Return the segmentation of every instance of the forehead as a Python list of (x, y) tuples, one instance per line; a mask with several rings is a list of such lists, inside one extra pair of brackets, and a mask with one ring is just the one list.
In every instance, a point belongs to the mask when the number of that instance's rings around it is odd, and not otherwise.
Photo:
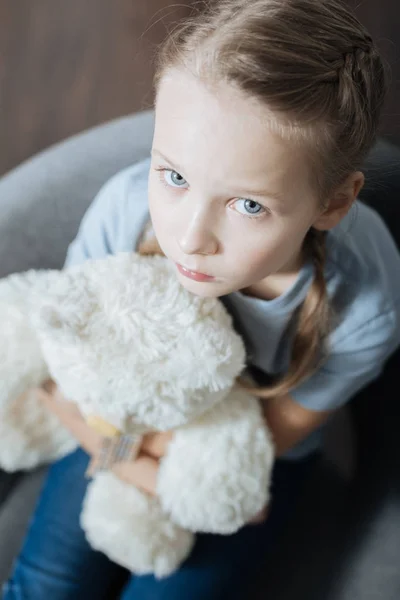
[(189, 176), (189, 169), (206, 170), (209, 177), (213, 175), (223, 177), (229, 176), (231, 180), (237, 177), (242, 183), (245, 179), (254, 184), (275, 183), (282, 191), (288, 186), (308, 184), (309, 178), (306, 156), (297, 143), (283, 139), (271, 126), (273, 114), (259, 102), (247, 96), (229, 84), (223, 83), (210, 88), (189, 73), (175, 70), (169, 72), (161, 79), (156, 102), (156, 122), (153, 146), (173, 160), (188, 171), (184, 175)]

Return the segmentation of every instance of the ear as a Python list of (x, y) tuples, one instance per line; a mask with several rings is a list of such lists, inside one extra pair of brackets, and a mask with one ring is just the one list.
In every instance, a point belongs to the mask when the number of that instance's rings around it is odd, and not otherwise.
[(338, 187), (330, 198), (328, 198), (322, 211), (313, 224), (313, 228), (323, 231), (330, 230), (338, 224), (348, 212), (352, 206), (364, 184), (365, 178), (362, 172), (358, 171), (350, 174), (342, 184)]

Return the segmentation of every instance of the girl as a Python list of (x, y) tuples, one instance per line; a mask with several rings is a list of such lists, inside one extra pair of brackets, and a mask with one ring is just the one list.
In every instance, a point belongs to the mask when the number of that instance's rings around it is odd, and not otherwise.
[[(280, 535), (321, 446), (321, 431), (332, 413), (378, 375), (399, 340), (400, 259), (390, 235), (377, 214), (359, 203), (354, 221), (352, 209), (364, 181), (360, 167), (374, 141), (385, 91), (384, 69), (376, 47), (364, 27), (336, 0), (219, 0), (175, 30), (160, 52), (156, 77), (156, 123), (151, 158), (123, 171), (106, 184), (91, 206), (67, 255), (67, 265), (139, 247), (146, 253), (156, 246), (175, 264), (178, 281), (195, 295), (221, 297), (247, 343), (249, 366), (264, 382), (257, 392), (263, 403), (266, 420), (274, 436), (278, 458), (273, 475), (273, 500), (262, 518), (232, 536), (201, 535), (190, 558), (177, 573), (159, 582), (150, 576), (129, 576), (120, 597), (124, 600), (168, 599), (207, 600), (243, 597), (247, 585)], [(87, 482), (84, 475), (90, 455), (97, 454), (102, 436), (87, 427), (77, 410), (48, 385), (41, 393), (43, 400), (75, 435), (84, 447), (51, 467), (23, 547), (4, 593), (4, 600), (81, 600), (109, 598), (111, 587), (127, 573), (88, 546), (78, 522)], [(159, 462), (173, 433), (146, 437), (136, 462), (114, 465), (114, 473), (154, 495)]]

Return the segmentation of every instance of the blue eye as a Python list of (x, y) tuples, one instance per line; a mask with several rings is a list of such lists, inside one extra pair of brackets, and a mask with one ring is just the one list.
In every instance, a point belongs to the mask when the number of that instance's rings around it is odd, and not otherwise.
[[(233, 204), (235, 205), (235, 210), (241, 214), (248, 217), (258, 217), (265, 213), (269, 213), (269, 210), (254, 200), (243, 198), (237, 198)], [(188, 187), (188, 182), (175, 170), (167, 168), (154, 169), (159, 172), (159, 178), (161, 182), (166, 188), (187, 189)], [(240, 209), (236, 208), (239, 204)]]
[(262, 205), (255, 201), (250, 199), (241, 199), (236, 200), (235, 204), (242, 203), (243, 211), (236, 208), (236, 210), (241, 214), (248, 216), (258, 215), (266, 211)]
[(177, 172), (173, 170), (169, 169), (164, 169), (163, 171), (163, 175), (165, 180), (167, 184), (172, 186), (173, 187), (183, 187), (188, 184), (187, 183), (185, 179)]

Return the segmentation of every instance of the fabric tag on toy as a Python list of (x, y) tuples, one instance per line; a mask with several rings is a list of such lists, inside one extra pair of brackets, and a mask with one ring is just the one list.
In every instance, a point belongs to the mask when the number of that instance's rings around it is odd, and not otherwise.
[(87, 418), (87, 424), (103, 436), (101, 447), (98, 456), (92, 458), (86, 472), (86, 477), (93, 477), (96, 473), (109, 470), (114, 465), (119, 462), (128, 461), (134, 461), (138, 454), (140, 449), (143, 437), (142, 435), (124, 434), (111, 424), (94, 415)]
[(117, 463), (126, 461), (130, 462), (135, 460), (139, 452), (142, 440), (142, 436), (138, 435), (131, 435), (127, 434), (103, 438), (101, 448), (98, 456), (92, 458), (86, 472), (86, 477), (93, 477), (96, 473), (109, 470)]

